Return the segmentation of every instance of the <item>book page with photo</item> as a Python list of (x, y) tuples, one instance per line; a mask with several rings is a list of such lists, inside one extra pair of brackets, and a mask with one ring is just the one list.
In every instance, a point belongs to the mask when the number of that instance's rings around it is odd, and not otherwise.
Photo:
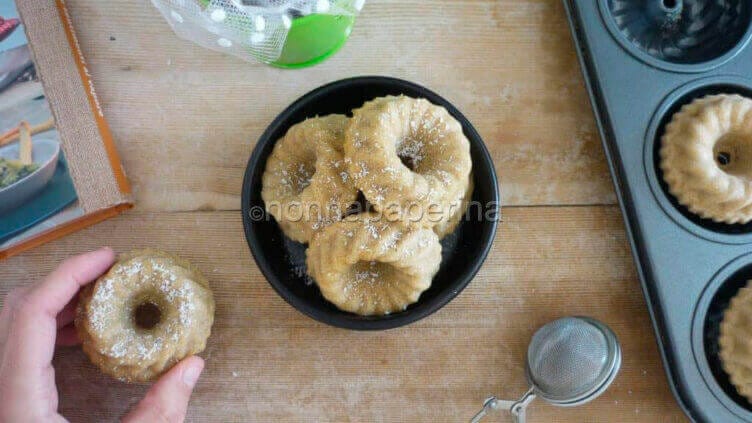
[[(4, 0), (0, 5), (0, 258), (48, 241), (113, 215), (130, 206), (129, 189), (86, 68), (63, 2), (55, 2), (55, 9), (33, 0), (22, 4)], [(69, 49), (52, 48), (64, 39)], [(54, 86), (54, 96), (48, 96), (44, 88)], [(27, 10), (28, 23), (22, 19), (23, 9)], [(80, 133), (93, 133), (92, 137), (81, 137)], [(88, 126), (98, 130), (80, 131)], [(56, 119), (62, 119), (68, 125), (61, 125)]]
[(65, 156), (60, 147), (60, 140), (48, 102), (34, 65), (28, 43), (17, 11), (13, 2), (2, 2), (0, 6), (0, 247), (20, 241), (44, 230), (81, 216), (84, 211), (78, 206), (76, 192), (67, 168)]

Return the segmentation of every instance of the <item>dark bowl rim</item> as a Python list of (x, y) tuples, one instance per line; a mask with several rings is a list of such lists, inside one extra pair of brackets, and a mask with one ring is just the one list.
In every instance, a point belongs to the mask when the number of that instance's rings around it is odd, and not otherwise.
[(407, 88), (424, 93), (430, 101), (440, 100), (441, 105), (461, 123), (471, 144), (478, 150), (481, 160), (478, 164), (487, 169), (491, 177), (492, 198), (490, 203), (494, 203), (494, 213), (499, 216), (501, 206), (497, 176), (491, 156), (482, 138), (472, 124), (453, 104), (436, 93), (418, 84), (397, 78), (384, 76), (357, 76), (328, 83), (312, 90), (297, 99), (280, 113), (269, 125), (259, 138), (248, 161), (244, 175), (241, 196), (241, 210), (245, 237), (254, 260), (269, 284), (291, 306), (310, 318), (335, 327), (360, 331), (393, 329), (413, 323), (434, 313), (443, 307), (460, 294), (480, 270), (492, 246), (498, 226), (498, 219), (484, 219), (483, 237), (477, 241), (482, 245), (482, 252), (476, 256), (460, 278), (450, 284), (433, 298), (431, 303), (419, 308), (393, 314), (380, 319), (358, 320), (349, 320), (312, 306), (292, 293), (276, 274), (261, 253), (261, 243), (253, 230), (254, 223), (250, 217), (251, 195), (254, 170), (261, 160), (264, 147), (270, 142), (277, 142), (270, 137), (282, 126), (302, 107), (314, 99), (327, 95), (332, 91), (345, 87), (355, 85), (386, 84)]

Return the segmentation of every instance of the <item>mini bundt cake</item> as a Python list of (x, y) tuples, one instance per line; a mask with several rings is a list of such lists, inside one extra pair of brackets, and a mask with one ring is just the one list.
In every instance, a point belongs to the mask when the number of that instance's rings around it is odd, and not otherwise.
[(278, 141), (267, 161), (265, 171), (262, 177), (262, 190), (261, 195), (267, 211), (276, 219), (283, 231), (289, 238), (302, 243), (307, 243), (315, 232), (335, 221), (340, 220), (357, 196), (357, 191), (351, 183), (343, 157), (343, 134), (348, 118), (343, 115), (331, 115), (309, 119), (291, 127), (283, 138)]
[(719, 341), (721, 362), (732, 383), (740, 394), (752, 402), (752, 286), (748, 283), (747, 287), (742, 288), (731, 301), (720, 326), (720, 336)]
[(214, 320), (215, 302), (207, 281), (196, 267), (184, 260), (164, 252), (153, 250), (141, 250), (122, 255), (107, 273), (83, 289), (80, 295), (75, 325), (81, 339), (84, 352), (104, 373), (127, 382), (141, 382), (154, 380), (183, 358), (201, 352), (205, 347)]
[(308, 249), (306, 262), (309, 274), (313, 277), (325, 298), (342, 310), (362, 315), (384, 315), (404, 310), (409, 305), (416, 302), (422, 293), (431, 286), (433, 276), (437, 273), (441, 260), (441, 247), (437, 235), (430, 229), (404, 226), (398, 223), (387, 222), (370, 212), (351, 216), (324, 229), (315, 235)]
[(660, 164), (664, 179), (670, 191), (682, 205), (701, 217), (729, 224), (748, 223), (752, 218), (752, 113), (752, 100), (738, 95), (708, 95), (684, 106), (672, 118), (663, 135), (660, 151)]
[[(348, 168), (355, 184), (377, 211), (388, 214), (391, 220), (401, 220), (407, 224), (431, 228), (450, 217), (450, 205), (465, 196), (470, 172), (472, 167), (469, 142), (463, 133), (462, 125), (442, 107), (435, 105), (424, 99), (417, 99), (404, 96), (376, 98), (355, 111), (345, 134), (345, 156), (349, 159)], [(431, 218), (437, 214), (441, 214), (441, 219)]]
[[(474, 186), (472, 173), (469, 178), (467, 189), (463, 198), (454, 202), (450, 211), (449, 218), (441, 221), (433, 227), (434, 232), (438, 235), (439, 239), (442, 239), (453, 232), (462, 220), (472, 200)], [(477, 210), (473, 210), (472, 211), (477, 212)]]

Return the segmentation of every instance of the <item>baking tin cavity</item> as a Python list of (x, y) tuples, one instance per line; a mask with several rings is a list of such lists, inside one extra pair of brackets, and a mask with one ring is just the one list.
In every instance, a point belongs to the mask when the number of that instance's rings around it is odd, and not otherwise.
[(704, 219), (690, 211), (687, 207), (681, 205), (669, 191), (662, 174), (659, 152), (665, 127), (671, 120), (674, 114), (687, 104), (698, 98), (708, 95), (717, 94), (738, 94), (752, 98), (752, 81), (736, 76), (721, 76), (698, 79), (679, 88), (667, 96), (655, 113), (647, 130), (645, 142), (644, 157), (645, 168), (652, 192), (663, 210), (668, 214), (671, 219), (688, 231), (698, 236), (715, 242), (733, 244), (752, 243), (752, 222), (745, 224), (733, 224), (717, 223), (710, 219)]
[(599, 0), (599, 6), (603, 21), (611, 34), (625, 50), (640, 60), (655, 67), (676, 72), (703, 72), (718, 66), (733, 58), (749, 41), (752, 36), (752, 3), (747, 0)]
[(703, 378), (714, 393), (721, 390), (727, 395), (716, 395), (719, 401), (732, 412), (739, 417), (748, 421), (752, 421), (752, 404), (744, 397), (739, 394), (731, 383), (727, 374), (723, 369), (719, 355), (719, 347), (718, 338), (720, 334), (720, 325), (730, 301), (742, 287), (746, 286), (748, 280), (752, 279), (752, 254), (748, 254), (734, 260), (719, 271), (713, 278), (705, 290), (695, 310), (692, 328), (692, 341), (694, 356)]

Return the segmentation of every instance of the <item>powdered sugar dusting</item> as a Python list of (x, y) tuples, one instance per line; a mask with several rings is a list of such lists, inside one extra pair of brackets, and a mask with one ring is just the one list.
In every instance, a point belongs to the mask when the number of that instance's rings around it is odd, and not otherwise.
[(181, 325), (185, 326), (189, 326), (192, 322), (193, 311), (194, 312), (196, 308), (195, 304), (193, 300), (193, 292), (192, 288), (188, 285), (182, 286), (178, 292), (178, 295), (180, 299), (178, 308), (179, 312), (179, 318)]
[(127, 345), (125, 341), (121, 340), (117, 342), (110, 348), (108, 355), (114, 358), (121, 358), (126, 355), (127, 349)]
[(371, 261), (368, 268), (364, 270), (360, 271), (356, 271), (354, 275), (354, 282), (359, 284), (364, 283), (372, 284), (376, 283), (381, 276), (378, 270), (377, 266), (377, 262)]
[(415, 139), (405, 139), (397, 148), (397, 155), (402, 159), (407, 161), (413, 169), (419, 166), (424, 157), (423, 149), (424, 145), (422, 141)]
[(367, 165), (363, 162), (358, 162), (354, 164), (357, 168), (357, 171), (353, 172), (351, 176), (356, 180), (358, 180), (368, 176), (369, 172)]
[(312, 163), (306, 163), (300, 162), (296, 165), (290, 166), (281, 166), (273, 172), (281, 185), (288, 191), (295, 193), (300, 193), (311, 184), (315, 171), (312, 167)]
[(384, 242), (384, 248), (387, 250), (391, 250), (396, 248), (398, 243), (401, 239), (403, 235), (401, 231), (395, 231), (389, 239)]
[(372, 202), (379, 204), (383, 203), (385, 200), (385, 196), (388, 190), (383, 186), (379, 185), (371, 186), (368, 190), (368, 196)]
[(354, 272), (352, 277), (343, 287), (343, 293), (349, 298), (355, 298), (355, 297), (363, 294), (362, 290), (375, 287), (382, 279), (382, 276), (377, 261), (371, 261), (363, 268), (359, 269)]
[(373, 223), (370, 222), (366, 223), (365, 228), (366, 230), (373, 239), (378, 239), (379, 237), (379, 231), (376, 226)]
[(93, 328), (98, 332), (102, 331), (106, 327), (106, 318), (114, 313), (113, 298), (113, 280), (108, 278), (101, 281), (95, 291), (91, 302), (92, 306), (89, 313), (89, 320)]

